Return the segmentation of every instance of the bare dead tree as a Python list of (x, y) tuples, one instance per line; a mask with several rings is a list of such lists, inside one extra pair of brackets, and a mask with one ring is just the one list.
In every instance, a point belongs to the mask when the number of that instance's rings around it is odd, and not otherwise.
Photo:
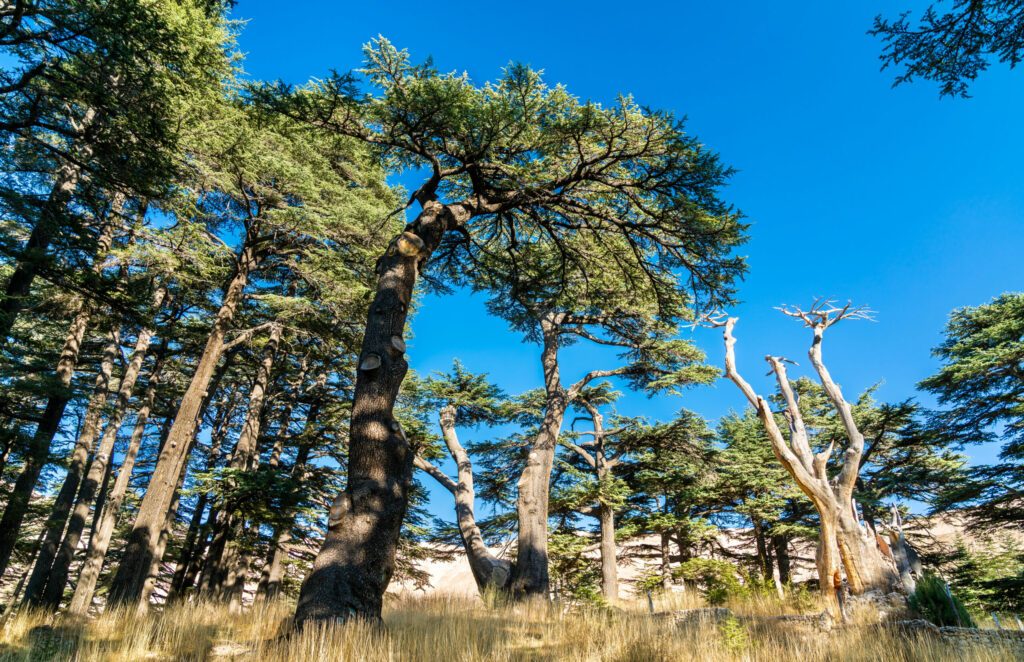
[(769, 355), (765, 357), (776, 379), (779, 391), (785, 403), (783, 414), (788, 424), (788, 438), (783, 433), (769, 404), (739, 373), (736, 366), (733, 329), (739, 318), (718, 315), (707, 318), (712, 326), (723, 326), (726, 351), (725, 376), (735, 383), (756, 411), (770, 438), (774, 454), (813, 504), (819, 515), (819, 543), (816, 560), (822, 594), (833, 617), (841, 618), (840, 593), (844, 571), (851, 594), (860, 594), (870, 590), (888, 590), (894, 583), (894, 573), (879, 551), (873, 536), (859, 522), (853, 506), (853, 493), (864, 448), (864, 438), (855, 421), (852, 409), (826, 367), (822, 357), (822, 341), (826, 330), (844, 319), (872, 319), (870, 309), (849, 304), (839, 307), (832, 300), (819, 299), (807, 310), (791, 306), (780, 307), (780, 312), (800, 320), (814, 332), (809, 357), (828, 398), (838, 414), (848, 438), (848, 443), (837, 475), (831, 480), (828, 471), (834, 448), (834, 441), (816, 453), (812, 448), (806, 424), (787, 373), (786, 363), (793, 363), (782, 357)]

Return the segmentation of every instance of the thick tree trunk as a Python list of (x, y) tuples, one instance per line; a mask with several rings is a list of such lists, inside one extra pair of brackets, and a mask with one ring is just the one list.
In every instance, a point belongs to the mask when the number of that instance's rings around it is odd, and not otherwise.
[(758, 560), (759, 571), (762, 579), (768, 578), (771, 574), (771, 564), (762, 521), (756, 517), (752, 519), (753, 525), (753, 532), (755, 540), (755, 544)]
[[(136, 415), (134, 429), (116, 478), (95, 525), (68, 612), (77, 615), (85, 615), (91, 605), (97, 583), (128, 486), (135, 462), (155, 400), (164, 363), (168, 342), (165, 337), (157, 351), (157, 355), (141, 405)], [(116, 436), (117, 429), (111, 432)]]
[[(116, 405), (107, 423), (97, 451), (89, 467), (88, 473), (81, 486), (75, 507), (58, 554), (53, 563), (43, 596), (43, 604), (54, 609), (58, 607), (68, 580), (69, 570), (99, 488), (107, 475), (119, 428), (124, 418), (153, 335), (153, 329), (146, 328), (140, 331), (119, 386)], [(154, 297), (154, 309), (159, 310), (167, 291), (160, 287)]]
[(156, 589), (161, 573), (163, 557), (168, 543), (172, 535), (180, 501), (180, 491), (186, 477), (188, 466), (187, 462), (182, 465), (175, 488), (173, 498), (166, 514), (164, 522), (157, 539), (155, 549), (148, 572), (144, 580), (139, 601), (136, 606), (137, 612), (141, 614), (146, 610)]
[(346, 620), (354, 616), (379, 621), (383, 596), (393, 573), (401, 528), (407, 508), (414, 455), (392, 410), (408, 366), (404, 353), (406, 321), (420, 264), (438, 247), (444, 234), (468, 220), (472, 213), (467, 204), (442, 205), (435, 201), (426, 201), (419, 217), (393, 242), (377, 266), (379, 276), (375, 298), (370, 306), (358, 367), (351, 419), (348, 479), (345, 491), (339, 495), (331, 507), (326, 538), (300, 593), (295, 619), (300, 627), (305, 621)]
[(207, 390), (224, 351), (224, 339), (243, 296), (249, 275), (259, 262), (252, 246), (246, 245), (238, 259), (235, 273), (224, 293), (223, 299), (190, 383), (183, 396), (166, 441), (160, 454), (144, 496), (111, 590), (110, 599), (112, 604), (146, 604), (142, 601), (145, 582), (158, 551), (159, 539), (177, 491), (178, 478), (187, 463), (188, 454), (192, 447), (202, 407), (206, 401)]
[[(23, 249), (17, 257), (17, 264), (6, 285), (3, 296), (0, 300), (0, 348), (6, 346), (15, 323), (24, 306), (41, 263), (48, 257), (49, 247), (66, 222), (67, 207), (81, 176), (82, 168), (78, 164), (86, 161), (92, 154), (91, 146), (85, 145), (77, 163), (64, 162), (59, 169), (49, 195), (41, 209), (39, 217)], [(88, 107), (75, 125), (76, 130), (83, 131), (95, 120), (96, 110)]]
[(118, 351), (116, 332), (111, 332), (111, 340), (106, 346), (96, 377), (93, 393), (89, 400), (65, 479), (56, 497), (46, 524), (47, 531), (27, 585), (23, 602), (36, 607), (44, 602), (43, 594), (73, 504), (86, 468), (91, 469), (90, 455), (98, 435), (101, 416), (109, 390), (114, 361)]
[(898, 580), (895, 568), (883, 557), (879, 549), (874, 535), (862, 527), (849, 509), (839, 516), (838, 523), (837, 538), (844, 567), (851, 592), (856, 595), (869, 591), (878, 591), (885, 593), (892, 591)]
[(842, 607), (842, 588), (841, 561), (839, 553), (837, 537), (837, 515), (822, 506), (819, 510), (819, 542), (816, 554), (816, 564), (819, 580), (819, 589), (826, 609), (832, 618), (838, 623), (846, 619)]
[(556, 448), (568, 402), (568, 396), (561, 383), (558, 362), (558, 327), (549, 321), (541, 320), (543, 336), (542, 360), (547, 398), (545, 414), (538, 434), (531, 446), (526, 465), (518, 482), (517, 512), (518, 520), (517, 557), (513, 569), (510, 587), (512, 595), (518, 598), (537, 597), (547, 599), (550, 590), (547, 546), (550, 479)]
[(617, 550), (615, 536), (614, 511), (609, 505), (603, 503), (599, 505), (600, 527), (600, 545), (602, 584), (602, 592), (605, 599), (611, 603), (617, 602), (619, 596), (618, 587), (617, 558)]

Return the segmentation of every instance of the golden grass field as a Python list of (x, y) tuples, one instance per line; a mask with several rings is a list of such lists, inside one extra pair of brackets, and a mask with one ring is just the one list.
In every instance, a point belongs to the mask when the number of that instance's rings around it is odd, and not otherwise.
[[(107, 661), (174, 660), (345, 661), (349, 660), (429, 662), (549, 660), (647, 662), (699, 660), (831, 661), (836, 660), (1018, 660), (1011, 649), (992, 646), (960, 648), (937, 639), (901, 636), (871, 625), (864, 614), (854, 617), (855, 624), (826, 634), (772, 625), (762, 617), (795, 611), (793, 606), (765, 598), (735, 601), (729, 605), (738, 618), (696, 626), (677, 627), (671, 618), (650, 615), (645, 601), (615, 609), (565, 609), (544, 605), (485, 608), (478, 601), (408, 597), (389, 600), (382, 628), (362, 623), (311, 628), (284, 637), (293, 605), (285, 601), (256, 606), (242, 614), (229, 614), (225, 607), (211, 603), (186, 603), (140, 616), (124, 612), (107, 613), (86, 622), (28, 612), (17, 614), (4, 623), (0, 635), (0, 660), (62, 660)], [(658, 599), (655, 606), (657, 612), (700, 606), (679, 597)]]

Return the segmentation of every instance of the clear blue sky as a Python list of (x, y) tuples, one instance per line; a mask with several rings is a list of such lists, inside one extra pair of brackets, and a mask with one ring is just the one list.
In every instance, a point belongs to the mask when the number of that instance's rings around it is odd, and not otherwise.
[[(750, 223), (749, 275), (740, 291), (737, 357), (745, 374), (763, 393), (771, 389), (762, 357), (767, 353), (787, 355), (801, 363), (793, 375), (805, 374), (809, 332), (772, 309), (782, 303), (808, 304), (818, 294), (853, 300), (878, 310), (876, 323), (854, 322), (835, 328), (826, 339), (826, 361), (850, 397), (881, 380), (880, 399), (899, 400), (916, 395), (915, 384), (938, 367), (930, 353), (952, 308), (982, 303), (1004, 291), (1022, 289), (1024, 197), (1024, 74), (997, 66), (971, 87), (972, 100), (939, 99), (936, 88), (924, 81), (891, 89), (892, 73), (879, 71), (879, 42), (866, 34), (876, 13), (921, 7), (916, 2), (790, 3), (740, 2), (475, 2), (413, 3), (241, 0), (234, 15), (250, 20), (239, 38), (249, 76), (300, 83), (333, 69), (346, 70), (360, 66), (360, 45), (381, 33), (418, 60), (431, 55), (439, 69), (465, 71), (479, 83), (495, 77), (509, 61), (527, 62), (580, 97), (607, 101), (620, 92), (632, 93), (639, 103), (689, 116), (688, 128), (739, 171), (723, 196), (744, 211)], [(421, 373), (446, 368), (457, 355), (473, 371), (486, 372), (507, 391), (516, 392), (542, 385), (537, 350), (487, 315), (481, 298), (460, 294), (425, 300), (413, 323), (412, 366)], [(721, 382), (680, 397), (626, 397), (619, 411), (665, 419), (684, 406), (712, 421), (745, 403), (733, 385)], [(567, 381), (591, 368), (615, 365), (605, 351), (574, 348), (563, 363)], [(722, 364), (720, 333), (704, 330), (694, 336), (713, 364)], [(443, 493), (431, 503), (431, 511), (446, 517), (452, 505)], [(993, 449), (972, 449), (973, 461), (991, 461)]]

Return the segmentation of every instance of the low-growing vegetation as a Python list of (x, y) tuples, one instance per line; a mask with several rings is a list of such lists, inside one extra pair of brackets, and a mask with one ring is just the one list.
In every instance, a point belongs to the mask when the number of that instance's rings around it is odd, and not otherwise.
[(846, 627), (826, 634), (804, 626), (785, 626), (771, 619), (781, 614), (794, 613), (794, 605), (769, 598), (734, 599), (726, 603), (733, 616), (677, 624), (673, 611), (705, 607), (702, 601), (671, 596), (657, 596), (654, 603), (657, 614), (651, 616), (646, 603), (627, 604), (618, 609), (586, 608), (567, 609), (556, 605), (532, 603), (483, 609), (477, 600), (414, 598), (395, 599), (385, 603), (383, 627), (354, 620), (346, 625), (314, 624), (288, 636), (293, 603), (279, 602), (257, 606), (243, 615), (231, 614), (219, 603), (201, 603), (175, 606), (162, 613), (141, 616), (123, 609), (109, 611), (92, 621), (23, 612), (3, 626), (0, 660), (64, 660), (97, 661), (253, 659), (271, 661), (323, 660), (381, 662), (446, 662), (555, 660), (580, 661), (653, 662), (698, 659), (718, 661), (747, 660), (831, 660), (997, 661), (1019, 659), (1017, 649), (996, 645), (965, 648), (941, 639), (878, 627), (865, 613)]

